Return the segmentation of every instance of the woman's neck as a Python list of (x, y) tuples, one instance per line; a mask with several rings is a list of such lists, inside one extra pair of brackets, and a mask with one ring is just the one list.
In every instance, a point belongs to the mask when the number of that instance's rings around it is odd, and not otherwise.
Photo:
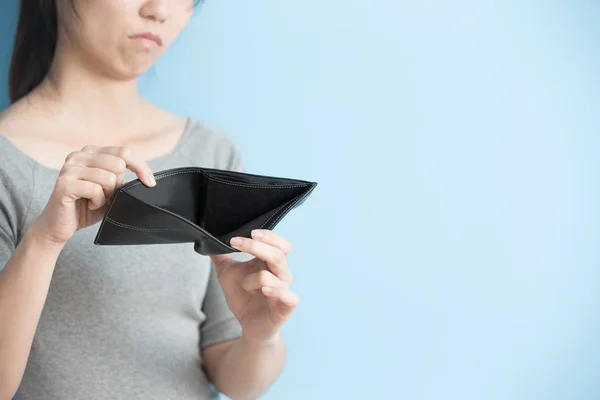
[(39, 101), (48, 112), (52, 113), (53, 119), (60, 124), (61, 120), (93, 135), (101, 131), (108, 135), (112, 132), (118, 136), (120, 132), (126, 132), (135, 131), (137, 127), (144, 123), (143, 117), (151, 107), (147, 101), (139, 95), (136, 79), (116, 79), (101, 73), (76, 56), (75, 52), (60, 51), (60, 47), (57, 52), (49, 74), (39, 87), (28, 96), (33, 101)]

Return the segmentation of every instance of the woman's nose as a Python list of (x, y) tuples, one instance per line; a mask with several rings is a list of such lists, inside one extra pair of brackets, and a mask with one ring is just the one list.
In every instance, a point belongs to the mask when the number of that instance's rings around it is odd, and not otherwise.
[(169, 16), (169, 6), (170, 0), (145, 0), (142, 5), (140, 11), (140, 15), (144, 18), (154, 20), (158, 22), (163, 22), (167, 20)]

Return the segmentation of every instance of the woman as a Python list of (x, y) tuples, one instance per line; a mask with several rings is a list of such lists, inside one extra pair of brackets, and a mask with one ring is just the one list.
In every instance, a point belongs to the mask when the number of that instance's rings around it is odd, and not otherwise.
[(241, 170), (241, 156), (228, 136), (199, 121), (179, 117), (156, 107), (139, 96), (135, 80), (155, 62), (191, 19), (194, 0), (23, 0), (10, 73), (11, 106), (0, 116), (0, 361), (0, 399), (10, 399), (17, 391), (21, 399), (198, 399), (210, 397), (209, 382), (233, 399), (253, 399), (261, 396), (280, 374), (286, 356), (279, 331), (299, 301), (289, 287), (292, 278), (285, 259), (292, 245), (271, 231), (254, 231), (251, 239), (233, 238), (232, 246), (255, 257), (247, 262), (237, 262), (226, 256), (200, 257), (190, 245), (101, 247), (92, 244), (109, 195), (125, 181), (138, 177), (148, 186), (155, 186), (153, 171), (186, 165)]

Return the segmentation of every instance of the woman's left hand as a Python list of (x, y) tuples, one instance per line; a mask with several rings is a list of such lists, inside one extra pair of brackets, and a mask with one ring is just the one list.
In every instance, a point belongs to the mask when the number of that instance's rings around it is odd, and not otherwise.
[(265, 343), (278, 338), (281, 327), (290, 317), (299, 301), (298, 296), (290, 290), (292, 275), (288, 267), (287, 258), (292, 246), (289, 241), (269, 230), (254, 230), (252, 234), (252, 239), (244, 238), (232, 238), (231, 246), (245, 253), (253, 255), (254, 259), (244, 262), (236, 262), (226, 255), (216, 255), (210, 256), (216, 267), (217, 275), (229, 307), (242, 326), (244, 338), (250, 341), (258, 343)]

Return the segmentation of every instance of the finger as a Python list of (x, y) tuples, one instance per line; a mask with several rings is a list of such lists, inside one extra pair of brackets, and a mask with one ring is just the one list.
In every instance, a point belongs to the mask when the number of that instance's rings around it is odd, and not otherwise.
[(272, 231), (268, 230), (257, 230), (252, 230), (251, 234), (253, 239), (269, 244), (277, 248), (281, 249), (286, 256), (290, 253), (292, 249), (292, 245), (290, 241), (284, 238)]
[(63, 167), (62, 172), (65, 175), (71, 176), (76, 179), (83, 180), (99, 184), (103, 188), (104, 194), (106, 198), (110, 197), (114, 191), (118, 182), (118, 177), (113, 173), (103, 169), (86, 167), (78, 165), (67, 165)]
[(124, 174), (127, 167), (126, 162), (122, 159), (114, 155), (101, 153), (102, 154), (91, 155), (87, 156), (90, 158), (86, 161), (86, 166), (103, 169), (110, 171), (116, 175)]
[[(121, 174), (117, 176), (117, 182), (115, 186), (115, 191), (122, 186), (123, 186), (124, 176), (124, 174)], [(114, 191), (108, 196), (107, 197), (107, 203), (110, 204), (110, 203), (113, 199)]]
[(263, 270), (246, 275), (242, 282), (242, 287), (249, 293), (254, 294), (258, 292), (262, 287), (279, 287), (282, 283), (279, 278), (278, 278), (269, 271), (267, 270)]
[(117, 181), (115, 186), (115, 190), (122, 186), (125, 178), (125, 174), (127, 167), (126, 162), (122, 159), (113, 155), (100, 153), (101, 154), (96, 154), (90, 157), (86, 165), (90, 167), (98, 168), (106, 170), (111, 172), (117, 176)]
[(112, 172), (116, 175), (124, 174), (126, 168), (126, 164), (124, 160), (116, 156), (108, 154), (103, 154), (91, 153), (80, 151), (82, 152), (73, 152), (68, 155), (65, 160), (65, 166), (72, 165), (79, 165), (103, 169)]
[(148, 164), (142, 159), (137, 156), (127, 147), (104, 147), (99, 151), (103, 154), (108, 154), (119, 157), (124, 160), (128, 169), (135, 173), (142, 182), (148, 186), (155, 186), (156, 184), (152, 171)]
[(266, 262), (269, 269), (273, 274), (281, 280), (287, 283), (291, 283), (292, 279), (291, 273), (287, 265), (287, 259), (282, 250), (262, 242), (241, 237), (236, 237), (231, 240), (231, 246), (241, 251), (252, 255)]
[(124, 178), (124, 174), (122, 173), (117, 176), (117, 180), (116, 189), (121, 187), (122, 185), (123, 187)]
[(57, 180), (56, 184), (60, 192), (64, 194), (68, 198), (74, 201), (82, 198), (90, 200), (90, 210), (94, 210), (102, 208), (106, 202), (103, 189), (99, 184), (83, 180), (79, 180), (69, 175), (62, 175)]
[(299, 303), (299, 297), (293, 292), (287, 288), (281, 287), (263, 287), (262, 292), (268, 299), (278, 300), (279, 304), (279, 310), (284, 317), (290, 315), (291, 313)]
[(101, 147), (94, 145), (86, 145), (86, 146), (82, 148), (81, 152), (93, 155), (99, 153), (101, 149)]
[(88, 152), (80, 151), (76, 151), (69, 153), (65, 158), (64, 165), (86, 165), (85, 161), (92, 157), (92, 154)]

